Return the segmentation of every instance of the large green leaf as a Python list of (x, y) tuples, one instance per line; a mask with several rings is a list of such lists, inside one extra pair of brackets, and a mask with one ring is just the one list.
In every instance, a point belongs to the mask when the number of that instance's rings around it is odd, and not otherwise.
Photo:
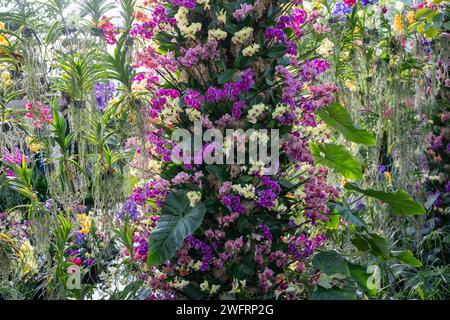
[(427, 7), (424, 7), (416, 12), (415, 16), (417, 19), (424, 18), (433, 13), (434, 12), (436, 12), (432, 9)]
[(361, 165), (358, 160), (354, 159), (352, 155), (344, 146), (332, 144), (319, 144), (313, 143), (310, 147), (316, 163), (318, 165), (323, 165), (331, 168), (335, 170), (346, 178), (353, 179), (360, 179), (363, 177), (361, 167)]
[(178, 190), (168, 195), (161, 209), (161, 216), (155, 228), (152, 232), (149, 239), (149, 250), (147, 262), (150, 265), (158, 265), (166, 261), (175, 255), (176, 251), (182, 247), (184, 239), (195, 231), (201, 224), (206, 211), (205, 206), (201, 202), (191, 208), (186, 191)]
[(339, 224), (340, 217), (339, 213), (335, 214), (329, 214), (327, 215), (328, 221), (326, 224), (326, 228), (329, 229), (334, 230), (338, 228)]
[(349, 270), (345, 260), (340, 254), (334, 251), (321, 251), (315, 255), (312, 261), (313, 266), (317, 268), (322, 272), (330, 276), (338, 275), (349, 276)]
[(351, 183), (346, 183), (344, 187), (348, 190), (353, 190), (364, 194), (368, 196), (376, 198), (386, 203), (390, 206), (392, 210), (395, 215), (405, 216), (412, 215), (421, 215), (425, 213), (425, 208), (410, 197), (407, 192), (401, 189), (394, 193), (390, 192), (379, 191), (371, 189), (362, 189)]
[(342, 288), (334, 287), (330, 289), (326, 289), (320, 286), (318, 286), (316, 291), (314, 291), (311, 297), (312, 300), (356, 300), (356, 289), (354, 285), (350, 284)]
[(368, 131), (360, 128), (356, 128), (350, 115), (344, 107), (337, 103), (334, 103), (329, 106), (316, 111), (316, 114), (329, 126), (335, 129), (343, 135), (347, 139), (356, 143), (367, 145), (372, 145), (376, 144), (376, 140), (374, 136)]
[(421, 267), (422, 265), (421, 261), (414, 257), (413, 253), (409, 250), (404, 250), (402, 251), (391, 251), (392, 256), (398, 260), (407, 264), (410, 266), (415, 267)]
[(370, 252), (371, 248), (370, 244), (366, 236), (365, 235), (357, 234), (349, 241), (360, 251), (366, 253)]
[(366, 238), (371, 248), (370, 253), (376, 256), (382, 257), (384, 259), (388, 259), (390, 258), (389, 245), (387, 239), (374, 233), (369, 233), (369, 234)]
[(392, 258), (391, 254), (389, 250), (389, 245), (387, 239), (375, 233), (359, 234), (357, 233), (351, 241), (356, 248), (362, 252), (369, 253), (375, 256), (380, 257), (386, 260)]
[(346, 221), (351, 223), (357, 226), (366, 226), (366, 224), (364, 220), (359, 216), (359, 212), (356, 210), (352, 209), (347, 205), (342, 203), (334, 202), (330, 202), (328, 205), (330, 209), (331, 209), (333, 213), (338, 212), (341, 217)]

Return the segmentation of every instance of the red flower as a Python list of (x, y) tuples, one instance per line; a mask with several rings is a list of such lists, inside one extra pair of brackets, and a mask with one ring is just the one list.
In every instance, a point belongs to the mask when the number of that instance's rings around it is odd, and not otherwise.
[(82, 261), (81, 260), (80, 258), (76, 257), (71, 259), (70, 258), (69, 262), (73, 263), (79, 266), (81, 266)]
[(344, 3), (351, 7), (356, 4), (357, 0), (343, 0)]
[[(26, 110), (31, 111), (33, 110), (33, 107), (32, 102), (27, 102), (25, 106)], [(31, 112), (27, 112), (25, 115), (25, 117), (32, 118), (33, 118), (33, 113)]]

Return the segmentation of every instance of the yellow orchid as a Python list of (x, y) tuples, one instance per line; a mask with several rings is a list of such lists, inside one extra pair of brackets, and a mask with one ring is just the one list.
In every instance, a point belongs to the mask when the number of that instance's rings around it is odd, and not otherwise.
[[(3, 70), (1, 74), (1, 84), (5, 86), (8, 86), (12, 84), (11, 77), (11, 76), (8, 70)], [(0, 45), (1, 43), (1, 34), (0, 36)]]
[[(0, 45), (7, 46), (9, 45), (9, 43), (7, 39), (7, 36), (3, 34), (0, 33)], [(0, 22), (0, 31), (3, 30), (5, 30), (5, 24), (2, 22)]]
[(387, 171), (385, 173), (384, 171), (384, 176), (388, 183), (388, 184), (392, 185), (392, 178), (391, 174)]
[(414, 10), (413, 12), (412, 10), (408, 12), (406, 16), (407, 19), (410, 25), (411, 24), (413, 23), (415, 19), (415, 15)]
[(85, 234), (89, 233), (92, 223), (91, 224), (91, 219), (88, 215), (84, 214), (78, 214), (78, 220), (80, 228), (81, 228), (80, 233)]
[(404, 27), (402, 19), (400, 15), (398, 14), (396, 14), (394, 18), (393, 29), (399, 33), (402, 34), (404, 29)]
[(34, 257), (34, 248), (33, 248), (28, 240), (25, 240), (21, 245), (17, 253), (19, 264), (21, 268), (20, 271), (20, 275), (22, 276), (28, 273), (36, 271), (38, 268), (38, 266)]
[(352, 81), (348, 80), (346, 80), (345, 83), (346, 88), (347, 88), (351, 91), (356, 91), (356, 87), (354, 83)]
[(38, 153), (42, 147), (43, 146), (39, 143), (33, 142), (33, 138), (28, 136), (27, 138), (26, 136), (26, 142), (27, 142), (30, 149), (31, 149), (33, 153)]

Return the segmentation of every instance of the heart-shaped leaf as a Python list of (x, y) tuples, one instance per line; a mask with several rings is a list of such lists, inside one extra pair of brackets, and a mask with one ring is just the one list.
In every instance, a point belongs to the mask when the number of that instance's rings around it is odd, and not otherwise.
[(407, 192), (401, 189), (394, 193), (390, 192), (379, 191), (371, 189), (362, 189), (351, 183), (346, 183), (344, 187), (348, 190), (351, 190), (359, 192), (368, 196), (376, 198), (386, 203), (390, 206), (392, 210), (395, 215), (403, 216), (416, 215), (421, 215), (426, 212), (424, 207), (415, 201), (409, 196)]
[(345, 260), (340, 254), (334, 251), (321, 251), (315, 255), (311, 263), (322, 272), (329, 276), (340, 275), (345, 276), (349, 276), (349, 270)]
[(347, 139), (353, 142), (366, 145), (372, 145), (376, 144), (376, 139), (369, 131), (355, 127), (352, 119), (350, 115), (344, 107), (337, 103), (334, 103), (329, 106), (316, 111), (316, 114), (329, 126), (335, 129), (343, 135)]
[(360, 179), (363, 177), (361, 167), (361, 165), (358, 160), (354, 159), (352, 155), (344, 146), (332, 144), (311, 144), (310, 147), (315, 160), (315, 164), (320, 165), (326, 166), (335, 170), (346, 178), (353, 179)]
[(166, 198), (161, 210), (161, 216), (155, 228), (152, 232), (149, 239), (149, 248), (147, 264), (152, 266), (161, 264), (174, 256), (177, 250), (181, 248), (186, 237), (194, 232), (202, 224), (206, 209), (203, 203), (198, 203), (193, 207), (190, 206), (190, 202), (187, 196), (187, 191), (179, 190), (169, 194)]

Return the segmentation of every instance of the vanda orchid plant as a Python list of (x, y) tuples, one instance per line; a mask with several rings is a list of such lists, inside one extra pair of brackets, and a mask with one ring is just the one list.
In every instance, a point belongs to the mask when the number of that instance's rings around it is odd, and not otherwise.
[[(311, 265), (311, 256), (327, 242), (327, 226), (340, 222), (336, 214), (331, 222), (329, 203), (338, 199), (339, 191), (327, 183), (328, 166), (347, 179), (362, 179), (361, 165), (344, 146), (332, 144), (331, 134), (323, 130), (323, 124), (316, 116), (316, 111), (321, 111), (322, 119), (355, 142), (371, 145), (374, 139), (369, 132), (353, 126), (351, 118), (344, 108), (335, 102), (336, 85), (327, 81), (328, 62), (316, 56), (318, 44), (314, 37), (314, 25), (319, 17), (319, 13), (305, 10), (301, 1), (185, 1), (176, 0), (153, 2), (149, 11), (138, 15), (144, 21), (134, 25), (130, 34), (141, 42), (142, 48), (137, 51), (135, 65), (141, 73), (132, 81), (153, 90), (153, 97), (145, 110), (147, 119), (145, 131), (149, 143), (144, 154), (160, 163), (148, 179), (140, 182), (134, 189), (120, 215), (121, 222), (132, 220), (138, 226), (134, 238), (133, 258), (146, 263), (148, 271), (145, 275), (151, 287), (150, 299), (173, 299), (178, 298), (301, 299), (321, 294), (312, 291), (320, 276)], [(192, 154), (185, 149), (175, 154), (180, 142), (171, 138), (177, 129), (185, 129), (196, 134), (196, 124), (224, 135), (227, 130), (279, 130), (279, 156), (275, 172), (268, 176), (266, 163), (248, 160), (253, 156), (246, 152), (244, 163), (226, 164), (219, 154), (217, 163), (205, 163), (197, 160), (208, 153), (216, 155), (224, 149), (234, 149), (241, 135), (233, 136), (220, 145), (215, 140), (203, 141), (203, 145)], [(244, 136), (244, 142), (256, 138), (266, 146), (272, 143), (273, 136), (258, 131), (256, 135)], [(356, 284), (345, 280), (343, 286), (355, 295)], [(153, 216), (150, 223), (144, 212), (150, 212)], [(414, 214), (421, 214), (423, 209), (419, 205)], [(333, 253), (320, 259), (333, 258)], [(173, 158), (183, 158), (181, 164)], [(138, 149), (140, 157), (145, 151)], [(318, 259), (314, 266), (322, 265)]]

